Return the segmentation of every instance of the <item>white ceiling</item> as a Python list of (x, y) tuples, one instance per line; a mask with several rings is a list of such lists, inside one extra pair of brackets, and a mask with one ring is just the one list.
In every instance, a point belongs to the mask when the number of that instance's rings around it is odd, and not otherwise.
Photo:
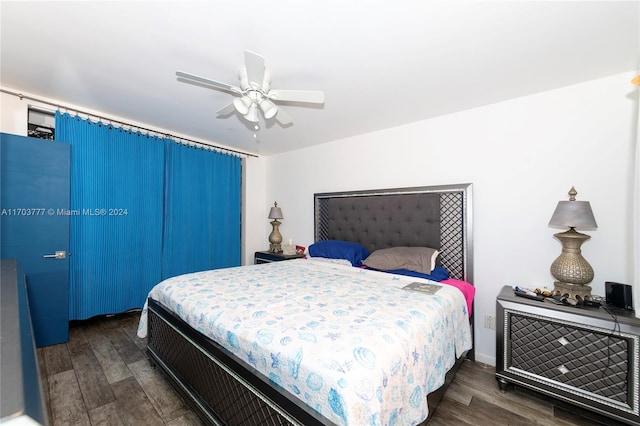
[[(381, 1), (350, 0), (336, 1), (291, 0), (287, 1), (221, 0), (201, 2), (28, 2), (0, 2), (1, 87), (28, 92), (70, 104), (261, 155), (267, 155), (314, 145), (637, 69), (639, 46), (639, 1), (612, 2), (574, 1)], [(176, 81), (175, 70), (181, 70), (235, 85), (245, 49), (264, 55), (274, 89), (324, 90), (326, 98), (324, 106), (283, 105), (294, 120), (293, 126), (285, 128), (274, 122), (263, 123), (254, 140), (252, 127), (237, 114), (220, 120), (214, 112), (232, 102), (231, 94)]]

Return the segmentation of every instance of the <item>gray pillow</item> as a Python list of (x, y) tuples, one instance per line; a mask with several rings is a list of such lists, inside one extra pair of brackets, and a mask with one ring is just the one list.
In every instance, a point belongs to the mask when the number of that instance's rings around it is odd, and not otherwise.
[(428, 274), (432, 272), (436, 265), (436, 261), (439, 251), (435, 249), (427, 247), (390, 247), (392, 248), (380, 249), (375, 251), (368, 256), (362, 263), (366, 266), (374, 269), (383, 270), (389, 270), (404, 269), (418, 272)]

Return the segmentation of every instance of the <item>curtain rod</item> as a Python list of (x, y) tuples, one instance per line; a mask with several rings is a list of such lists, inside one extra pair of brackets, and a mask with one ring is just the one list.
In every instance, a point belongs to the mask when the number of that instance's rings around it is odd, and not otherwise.
[(76, 113), (85, 115), (102, 120), (106, 120), (110, 123), (115, 123), (123, 126), (127, 126), (131, 128), (145, 132), (164, 136), (182, 141), (185, 141), (227, 152), (258, 158), (258, 155), (248, 153), (214, 145), (182, 137), (177, 136), (167, 133), (139, 126), (105, 117), (77, 109), (54, 103), (19, 93), (0, 88), (0, 92), (15, 96), (21, 99), (25, 99), (45, 104)]

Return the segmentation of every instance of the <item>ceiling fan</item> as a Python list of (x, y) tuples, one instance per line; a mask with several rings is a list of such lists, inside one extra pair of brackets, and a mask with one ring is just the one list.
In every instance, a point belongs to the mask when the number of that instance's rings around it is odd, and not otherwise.
[(324, 104), (324, 93), (320, 91), (298, 90), (271, 90), (271, 76), (265, 68), (265, 59), (257, 54), (247, 50), (245, 54), (245, 67), (241, 68), (239, 72), (240, 87), (235, 86), (181, 71), (176, 72), (178, 80), (208, 88), (222, 90), (237, 96), (232, 103), (217, 111), (217, 117), (225, 117), (235, 110), (250, 122), (256, 123), (260, 120), (258, 110), (261, 110), (263, 115), (266, 120), (273, 118), (284, 126), (293, 122), (291, 116), (275, 104), (280, 101), (320, 104)]

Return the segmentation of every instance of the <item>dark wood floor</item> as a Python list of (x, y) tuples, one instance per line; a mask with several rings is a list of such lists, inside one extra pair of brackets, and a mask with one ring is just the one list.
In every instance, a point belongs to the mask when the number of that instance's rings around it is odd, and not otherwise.
[[(144, 353), (145, 340), (136, 337), (139, 313), (128, 313), (111, 317), (71, 323), (69, 343), (37, 349), (50, 424), (54, 426), (81, 425), (201, 425), (200, 421), (162, 376), (150, 366)], [(428, 425), (433, 426), (529, 425), (592, 426), (603, 424), (611, 426), (619, 424), (600, 417), (599, 421), (581, 417), (586, 411), (575, 408), (565, 409), (547, 398), (521, 389), (512, 389), (505, 393), (500, 392), (494, 376), (494, 368), (465, 360)]]

